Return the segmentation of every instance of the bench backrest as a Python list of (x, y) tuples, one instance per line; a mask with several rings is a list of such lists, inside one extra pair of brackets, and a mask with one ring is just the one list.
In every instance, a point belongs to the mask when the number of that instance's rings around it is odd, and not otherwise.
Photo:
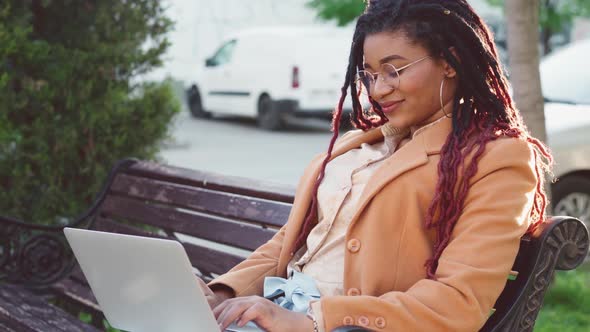
[(138, 162), (133, 165), (117, 173), (108, 189), (106, 196), (94, 215), (93, 229), (147, 236), (153, 236), (178, 240), (183, 244), (194, 267), (200, 271), (205, 279), (224, 273), (244, 259), (246, 255), (268, 241), (287, 220), (293, 200), (293, 190), (288, 187), (266, 184), (252, 180), (222, 177), (208, 173), (193, 171), (146, 162)]
[[(274, 186), (251, 180), (234, 178), (150, 163), (140, 162), (118, 173), (109, 189), (107, 197), (98, 211), (95, 223), (97, 229), (143, 235), (159, 236), (177, 239), (182, 242), (194, 266), (202, 272), (204, 278), (208, 279), (225, 272), (245, 258), (243, 254), (254, 250), (268, 240), (287, 220), (293, 200), (293, 188)], [(532, 329), (550, 279), (556, 267), (560, 269), (572, 269), (579, 265), (588, 250), (588, 231), (578, 219), (558, 217), (545, 224), (534, 233), (523, 236), (511, 276), (507, 276), (507, 284), (482, 331), (496, 331), (518, 327), (523, 330)], [(179, 233), (210, 242), (200, 244), (181, 238)], [(570, 250), (569, 255), (564, 257), (560, 252), (565, 246)], [(242, 255), (230, 252), (243, 249)], [(216, 251), (216, 244), (226, 245)], [(145, 232), (147, 224), (151, 233)]]

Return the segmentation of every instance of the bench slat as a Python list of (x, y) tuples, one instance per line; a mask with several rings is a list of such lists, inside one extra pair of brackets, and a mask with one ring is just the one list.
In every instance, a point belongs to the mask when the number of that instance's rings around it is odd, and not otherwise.
[(103, 314), (94, 295), (89, 287), (86, 283), (79, 282), (72, 278), (66, 278), (51, 286), (52, 291), (58, 296), (77, 303), (83, 305), (83, 310), (92, 314)]
[(240, 223), (201, 214), (196, 214), (180, 211), (175, 208), (154, 205), (149, 203), (123, 197), (109, 196), (103, 204), (102, 214), (111, 218), (120, 217), (128, 220), (159, 227), (165, 230), (177, 232), (252, 251), (268, 241), (276, 232), (270, 229), (265, 229), (259, 226)]
[(295, 189), (291, 186), (239, 177), (217, 174), (210, 172), (206, 172), (159, 164), (147, 161), (139, 161), (129, 168), (126, 172), (132, 174), (136, 174), (143, 177), (183, 184), (230, 192), (246, 196), (249, 196), (288, 203), (292, 203), (294, 198)]
[(99, 332), (99, 330), (78, 320), (77, 318), (69, 314), (57, 307), (46, 302), (29, 291), (21, 287), (8, 285), (0, 285), (0, 326), (7, 326), (14, 331), (25, 332)]
[[(19, 331), (15, 330), (14, 328), (8, 325), (7, 326), (8, 322), (3, 322), (5, 321), (0, 320), (0, 331), (7, 332), (19, 332)], [(20, 332), (23, 332), (21, 330)]]
[[(193, 267), (197, 268), (204, 274), (223, 274), (245, 259), (235, 255), (202, 247), (194, 244), (179, 241), (183, 246)], [(144, 231), (137, 228), (119, 223), (107, 219), (99, 218), (95, 221), (96, 229), (98, 230), (121, 233), (132, 235), (151, 237), (165, 239), (169, 238)]]
[(170, 205), (221, 216), (281, 227), (287, 221), (291, 208), (291, 204), (244, 196), (229, 192), (216, 191), (204, 188), (198, 188), (172, 183), (168, 183), (151, 179), (141, 178), (120, 174), (115, 180), (111, 188), (112, 191), (117, 193)]
[(71, 272), (70, 277), (72, 279), (82, 284), (86, 284), (87, 285), (88, 283), (79, 265), (79, 264), (76, 263)]

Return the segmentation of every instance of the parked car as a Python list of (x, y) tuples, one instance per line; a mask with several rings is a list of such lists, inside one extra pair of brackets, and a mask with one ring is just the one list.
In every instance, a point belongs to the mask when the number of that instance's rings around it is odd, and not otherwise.
[(543, 93), (546, 101), (545, 106), (545, 113), (548, 142), (555, 158), (554, 174), (558, 180), (552, 187), (553, 214), (558, 215), (568, 215), (576, 217), (590, 225), (590, 67), (587, 63), (587, 56), (590, 52), (590, 39), (571, 44), (551, 54), (542, 60), (540, 68)]
[[(260, 127), (272, 130), (281, 129), (290, 117), (317, 117), (329, 119), (339, 99), (348, 60), (352, 31), (348, 29), (327, 27), (275, 27), (271, 28), (260, 28), (243, 31), (226, 39), (214, 54), (206, 62), (195, 82), (186, 93), (192, 115), (196, 117), (208, 117), (212, 114), (229, 114), (256, 118)], [(348, 112), (352, 109), (349, 98), (345, 108)]]

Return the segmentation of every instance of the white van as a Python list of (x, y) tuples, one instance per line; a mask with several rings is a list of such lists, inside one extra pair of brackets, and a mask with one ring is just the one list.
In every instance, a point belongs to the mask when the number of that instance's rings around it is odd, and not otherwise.
[[(196, 117), (208, 117), (212, 114), (229, 114), (256, 118), (260, 127), (271, 130), (282, 129), (289, 117), (309, 117), (330, 118), (339, 100), (341, 87), (344, 83), (353, 31), (349, 29), (326, 27), (273, 27), (247, 30), (227, 38), (213, 55), (206, 60), (205, 66), (187, 93), (187, 97), (191, 112)], [(353, 108), (349, 96), (344, 108), (347, 113)]]

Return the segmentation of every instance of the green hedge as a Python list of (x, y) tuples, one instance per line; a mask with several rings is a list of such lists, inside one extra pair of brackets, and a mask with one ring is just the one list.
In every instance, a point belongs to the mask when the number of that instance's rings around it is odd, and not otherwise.
[(65, 223), (88, 208), (105, 179), (109, 169), (119, 159), (131, 156), (146, 159), (154, 158), (160, 142), (167, 136), (168, 125), (180, 107), (168, 83), (140, 83), (139, 76), (162, 64), (160, 59), (169, 45), (166, 34), (172, 27), (172, 22), (164, 16), (164, 10), (159, 0), (43, 1), (8, 0), (0, 3), (0, 215), (6, 215), (37, 223)]

